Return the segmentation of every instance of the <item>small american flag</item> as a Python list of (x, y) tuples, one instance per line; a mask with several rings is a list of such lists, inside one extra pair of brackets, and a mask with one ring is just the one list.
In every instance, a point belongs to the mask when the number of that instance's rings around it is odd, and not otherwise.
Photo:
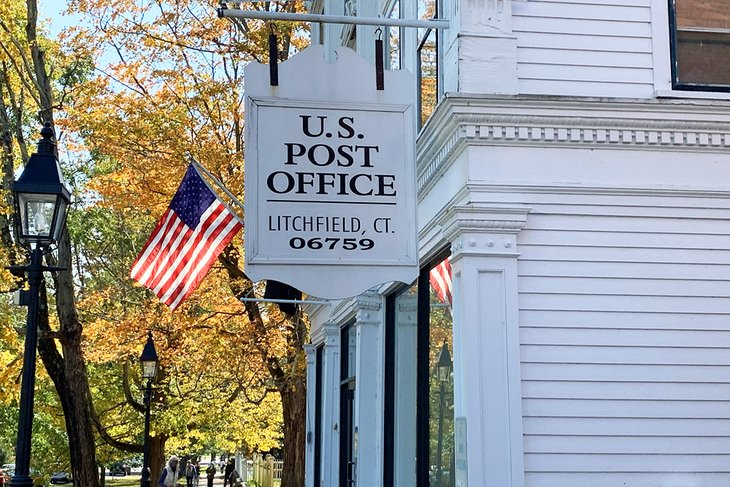
[(438, 264), (430, 271), (429, 278), (430, 283), (441, 302), (447, 303), (452, 307), (452, 290), (451, 267), (448, 257)]
[(166, 212), (161, 217), (134, 264), (131, 271), (131, 277), (154, 292), (173, 311), (195, 290), (223, 249), (243, 226), (241, 222), (218, 198), (194, 167), (190, 165)]

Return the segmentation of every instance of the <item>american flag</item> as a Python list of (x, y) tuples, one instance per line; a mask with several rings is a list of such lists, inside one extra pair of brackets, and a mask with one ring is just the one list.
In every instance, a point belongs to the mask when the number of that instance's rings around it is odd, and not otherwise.
[(243, 226), (241, 222), (219, 199), (191, 163), (169, 206), (158, 222), (132, 267), (131, 277), (154, 292), (173, 311), (195, 290), (223, 249)]
[(448, 258), (442, 261), (431, 270), (429, 274), (429, 280), (440, 301), (444, 303), (448, 303), (452, 307), (452, 291), (451, 266)]

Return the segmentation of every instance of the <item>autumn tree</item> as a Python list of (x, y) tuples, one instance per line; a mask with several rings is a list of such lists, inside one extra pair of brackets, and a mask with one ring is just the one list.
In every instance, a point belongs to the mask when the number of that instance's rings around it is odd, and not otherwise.
[[(281, 59), (302, 46), (303, 27), (287, 23), (233, 22), (216, 18), (215, 3), (188, 0), (137, 2), (131, 0), (99, 1), (74, 0), (69, 9), (92, 20), (90, 29), (72, 29), (73, 43), (96, 52), (98, 75), (76, 90), (76, 101), (64, 123), (82, 137), (95, 161), (89, 176), (90, 201), (119, 229), (120, 242), (108, 260), (94, 258), (99, 265), (84, 280), (82, 315), (89, 326), (89, 344), (107, 344), (109, 356), (92, 356), (96, 362), (133, 360), (146, 327), (162, 338), (164, 377), (156, 398), (155, 427), (174, 448), (183, 436), (188, 446), (201, 437), (201, 424), (211, 425), (216, 414), (228, 420), (242, 417), (240, 413), (249, 410), (248, 421), (255, 421), (257, 408), (265, 411), (273, 392), (277, 393), (283, 419), (285, 470), (282, 485), (292, 487), (304, 484), (305, 359), (302, 348), (307, 339), (307, 327), (302, 317), (288, 318), (273, 307), (240, 302), (238, 298), (254, 296), (260, 289), (243, 273), (242, 242), (237, 238), (224, 252), (200, 289), (172, 315), (147, 292), (132, 285), (126, 276), (137, 251), (173, 195), (185, 169), (189, 152), (240, 198), (243, 193), (243, 66), (252, 60), (267, 61), (269, 31), (277, 32)], [(249, 8), (301, 10), (300, 2), (253, 2)], [(216, 438), (238, 448), (256, 446), (256, 440), (239, 438)], [(179, 398), (198, 393), (199, 402), (184, 404)], [(227, 393), (221, 396), (209, 387), (211, 380)], [(110, 433), (101, 417), (98, 425), (103, 435)], [(128, 398), (127, 406), (134, 410), (134, 397)], [(106, 282), (99, 278), (99, 270), (107, 273)], [(87, 256), (98, 255), (89, 249)]]
[[(54, 113), (61, 109), (68, 84), (64, 86), (64, 78), (74, 81), (80, 79), (72, 73), (78, 70), (81, 60), (68, 57), (38, 33), (38, 10), (36, 0), (27, 0), (24, 6), (18, 1), (4, 2), (0, 19), (0, 47), (2, 54), (3, 105), (2, 112), (4, 154), (3, 165), (3, 202), (7, 204), (7, 191), (14, 169), (27, 161), (29, 150), (24, 133), (25, 127), (47, 121), (55, 126)], [(53, 274), (53, 299), (49, 301), (46, 293), (42, 292), (41, 301), (39, 351), (46, 370), (55, 387), (63, 409), (72, 470), (76, 483), (92, 487), (97, 485), (94, 436), (90, 418), (90, 398), (85, 366), (81, 347), (82, 329), (75, 307), (73, 278), (70, 269), (71, 247), (67, 231), (58, 244), (57, 253), (46, 255), (49, 261), (67, 269)], [(8, 238), (9, 219), (6, 211), (0, 222), (0, 233), (9, 260), (19, 260), (18, 252)], [(51, 320), (47, 311), (49, 302), (55, 302), (57, 322)], [(48, 60), (48, 53), (52, 53), (53, 63)]]

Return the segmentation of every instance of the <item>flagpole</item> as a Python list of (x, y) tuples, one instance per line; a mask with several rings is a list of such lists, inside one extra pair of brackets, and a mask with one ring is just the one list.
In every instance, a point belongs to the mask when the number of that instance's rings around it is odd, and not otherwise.
[(197, 161), (191, 154), (188, 154), (191, 163), (198, 169), (205, 173), (216, 185), (220, 189), (237, 205), (240, 209), (245, 211), (244, 206), (214, 175)]

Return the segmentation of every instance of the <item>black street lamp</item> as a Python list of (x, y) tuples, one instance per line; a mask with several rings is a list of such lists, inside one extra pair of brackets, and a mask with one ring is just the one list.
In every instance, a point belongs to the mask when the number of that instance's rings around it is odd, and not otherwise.
[(145, 421), (144, 444), (143, 463), (141, 481), (141, 487), (151, 487), (151, 481), (149, 464), (150, 450), (149, 432), (150, 428), (150, 413), (152, 390), (152, 383), (156, 377), (158, 368), (158, 359), (151, 331), (148, 334), (147, 341), (143, 350), (140, 360), (143, 378), (147, 379), (146, 389), (144, 398), (145, 406)]
[(17, 241), (31, 251), (31, 260), (29, 265), (11, 269), (27, 273), (29, 286), (27, 322), (24, 351), (19, 419), (16, 448), (16, 468), (10, 483), (11, 487), (33, 487), (33, 481), (29, 474), (30, 464), (36, 358), (36, 350), (40, 287), (43, 281), (43, 270), (61, 270), (56, 267), (45, 267), (42, 263), (42, 256), (49, 246), (58, 241), (64, 226), (68, 206), (70, 202), (70, 193), (64, 182), (56, 155), (53, 130), (47, 121), (41, 132), (43, 139), (38, 144), (37, 152), (31, 156), (19, 178), (14, 182), (12, 190), (14, 202), (15, 234)]
[(438, 432), (437, 455), (437, 486), (442, 487), (442, 479), (443, 422), (445, 395), (445, 386), (449, 379), (452, 366), (450, 353), (447, 344), (444, 342), (440, 351), (437, 366), (437, 376), (440, 386), (440, 400), (439, 415)]

